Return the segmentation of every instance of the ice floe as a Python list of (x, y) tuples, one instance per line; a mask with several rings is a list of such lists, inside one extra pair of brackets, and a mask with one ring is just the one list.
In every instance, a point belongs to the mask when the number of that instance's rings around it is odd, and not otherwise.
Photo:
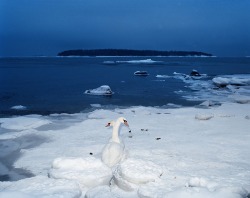
[(90, 89), (85, 91), (85, 94), (98, 95), (111, 95), (115, 93), (113, 92), (112, 92), (111, 88), (107, 85), (103, 85), (99, 87), (94, 89)]
[(250, 85), (250, 75), (223, 75), (225, 76), (216, 77), (212, 79), (213, 83), (218, 86), (221, 87), (227, 86), (228, 85), (232, 85), (241, 86)]
[(26, 110), (28, 108), (26, 106), (20, 105), (15, 105), (17, 106), (12, 106), (11, 109), (16, 110)]
[(138, 76), (148, 76), (150, 74), (146, 71), (137, 71), (133, 73), (135, 74), (133, 75)]
[(174, 92), (181, 95), (188, 100), (201, 101), (209, 100), (215, 103), (226, 102), (226, 101), (242, 103), (249, 103), (250, 97), (250, 75), (246, 74), (242, 75), (229, 75), (219, 76), (212, 78), (208, 76), (204, 75), (205, 76), (199, 76), (199, 78), (193, 78), (188, 75), (174, 72), (174, 78), (178, 79), (183, 81), (186, 85), (185, 87), (193, 91), (194, 92), (185, 91), (187, 92)]
[(136, 60), (122, 61), (116, 61), (116, 63), (124, 63), (139, 64), (150, 64), (158, 62), (162, 62), (160, 61), (155, 61), (151, 59), (144, 59), (142, 60)]

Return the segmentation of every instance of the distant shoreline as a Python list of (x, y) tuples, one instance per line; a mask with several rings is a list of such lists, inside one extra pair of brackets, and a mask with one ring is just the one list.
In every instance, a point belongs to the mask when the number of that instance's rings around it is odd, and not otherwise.
[(209, 53), (193, 51), (167, 51), (147, 50), (138, 50), (118, 49), (97, 49), (87, 50), (79, 49), (77, 50), (68, 50), (60, 52), (59, 52), (57, 56), (79, 56), (100, 57), (108, 57), (106, 56), (115, 57), (136, 56), (141, 57), (145, 57), (149, 56), (154, 57), (152, 56), (159, 57), (212, 57), (213, 55)]

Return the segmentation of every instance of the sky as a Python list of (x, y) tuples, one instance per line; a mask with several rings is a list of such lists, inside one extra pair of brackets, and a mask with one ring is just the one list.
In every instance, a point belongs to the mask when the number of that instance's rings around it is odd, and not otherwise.
[(61, 51), (73, 49), (105, 49), (109, 48), (124, 49), (140, 49), (163, 50), (190, 51), (200, 51), (210, 53), (216, 56), (250, 56), (250, 0), (0, 0), (0, 56), (55, 56)]

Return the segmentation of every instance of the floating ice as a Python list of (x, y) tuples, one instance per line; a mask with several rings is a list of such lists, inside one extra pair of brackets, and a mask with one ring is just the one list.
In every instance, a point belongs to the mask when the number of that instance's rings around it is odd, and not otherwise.
[(103, 61), (103, 64), (112, 65), (116, 64), (116, 61)]
[(12, 106), (11, 109), (16, 110), (26, 110), (28, 108), (26, 106), (20, 105), (15, 105), (17, 106)]
[(114, 94), (111, 90), (111, 88), (107, 85), (103, 85), (95, 89), (86, 90), (85, 93), (85, 94), (98, 95), (110, 95)]
[(163, 75), (156, 75), (157, 78), (171, 78), (173, 76)]
[(100, 108), (101, 106), (101, 104), (91, 104), (90, 103), (91, 107)]
[(220, 87), (224, 87), (228, 85), (234, 85), (239, 86), (250, 85), (250, 75), (234, 75), (228, 76), (230, 75), (224, 75), (226, 76), (216, 77), (212, 79), (213, 83)]
[(148, 76), (149, 75), (147, 71), (137, 71), (133, 73), (135, 74), (133, 75), (140, 76)]
[(239, 103), (249, 103), (250, 89), (250, 75), (247, 74), (243, 75), (233, 75), (219, 76), (212, 79), (205, 76), (199, 79), (194, 79), (185, 74), (175, 72), (174, 78), (181, 80), (186, 83), (186, 87), (195, 92), (189, 92), (181, 93), (175, 92), (175, 93), (184, 95), (182, 96), (188, 100), (199, 101), (211, 100), (215, 102), (215, 104), (219, 102), (219, 103), (227, 101), (233, 101)]
[(118, 63), (125, 63), (138, 64), (138, 63), (141, 64), (145, 63), (146, 64), (150, 64), (158, 62), (163, 62), (161, 61), (155, 61), (151, 59), (145, 59), (143, 60), (137, 60), (123, 61), (115, 61)]

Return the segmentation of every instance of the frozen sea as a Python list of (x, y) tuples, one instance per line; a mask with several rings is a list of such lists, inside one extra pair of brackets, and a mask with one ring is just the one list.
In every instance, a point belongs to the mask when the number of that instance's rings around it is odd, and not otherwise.
[[(82, 57), (42, 57), (38, 58), (0, 58), (0, 198), (29, 198), (33, 197), (44, 198), (109, 198), (113, 197), (130, 198), (250, 198), (250, 146), (249, 142), (250, 114), (250, 58), (185, 57)], [(104, 151), (114, 140), (119, 142), (120, 147), (115, 142), (115, 152), (120, 157), (118, 163), (110, 167), (103, 159)], [(146, 71), (150, 74), (145, 77), (133, 75), (135, 71)], [(202, 75), (193, 77), (188, 74), (195, 68)], [(117, 122), (125, 119), (130, 128), (124, 126), (118, 127)], [(111, 90), (106, 96), (100, 95), (101, 91), (109, 86)], [(113, 122), (114, 127), (104, 127)]]
[[(149, 106), (163, 106), (170, 103), (185, 106), (193, 106), (199, 102), (201, 98), (196, 99), (196, 95), (202, 95), (196, 90), (207, 89), (211, 84), (211, 79), (219, 75), (250, 74), (250, 58), (228, 58), (206, 57), (37, 57), (35, 58), (0, 58), (0, 112), (1, 116), (11, 115), (28, 114), (32, 113), (46, 115), (53, 113), (76, 113), (90, 110), (96, 104), (100, 105), (104, 108), (114, 106), (126, 107), (138, 105)], [(109, 85), (114, 93), (111, 97), (103, 97), (84, 94), (85, 90), (93, 89), (103, 85)], [(189, 74), (193, 69), (198, 70), (200, 73), (208, 75), (200, 81), (187, 82), (180, 78), (176, 77), (173, 73)], [(145, 77), (134, 76), (134, 71), (148, 71), (149, 76)], [(190, 84), (197, 87), (190, 88)]]

